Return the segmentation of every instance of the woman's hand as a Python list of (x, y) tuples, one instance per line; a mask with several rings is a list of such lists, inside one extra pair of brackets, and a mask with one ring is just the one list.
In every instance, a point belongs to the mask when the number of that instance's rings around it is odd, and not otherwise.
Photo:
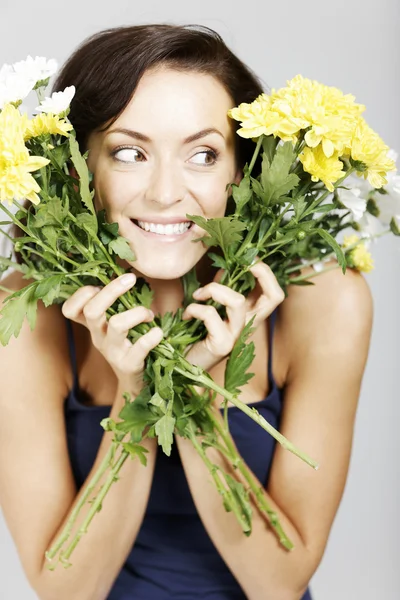
[(132, 274), (126, 274), (117, 278), (102, 288), (91, 286), (84, 286), (76, 291), (63, 305), (62, 312), (65, 317), (84, 325), (90, 332), (93, 345), (100, 351), (110, 365), (117, 377), (122, 389), (138, 395), (143, 387), (143, 372), (147, 355), (161, 340), (163, 336), (162, 328), (154, 327), (132, 344), (127, 337), (129, 330), (141, 323), (153, 320), (154, 314), (143, 306), (136, 307), (114, 315), (107, 321), (106, 312), (120, 296), (129, 290), (136, 281), (136, 276)]
[(280, 303), (284, 300), (285, 296), (269, 266), (260, 261), (249, 269), (256, 278), (256, 285), (246, 299), (243, 295), (217, 282), (222, 274), (222, 268), (218, 271), (212, 282), (204, 286), (199, 294), (193, 296), (199, 300), (206, 300), (210, 298), (225, 306), (228, 320), (222, 320), (215, 307), (193, 303), (187, 306), (182, 316), (183, 319), (197, 318), (203, 321), (208, 331), (207, 337), (193, 345), (185, 357), (190, 362), (208, 371), (217, 364), (231, 352), (244, 327), (252, 317), (256, 315), (252, 327), (256, 327), (267, 318)]

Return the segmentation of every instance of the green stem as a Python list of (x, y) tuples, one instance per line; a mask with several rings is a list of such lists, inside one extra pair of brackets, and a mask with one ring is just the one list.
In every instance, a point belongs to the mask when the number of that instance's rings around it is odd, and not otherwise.
[(322, 271), (317, 271), (311, 274), (299, 276), (298, 277), (290, 278), (289, 281), (290, 284), (294, 284), (298, 282), (310, 279), (322, 274), (322, 273), (341, 268), (339, 264), (335, 265), (333, 265), (324, 269), (320, 270)]
[(195, 373), (190, 367), (190, 363), (181, 357), (176, 356), (177, 364), (174, 368), (175, 371), (190, 379), (196, 380), (196, 385), (214, 390), (241, 410), (257, 423), (273, 437), (286, 449), (300, 458), (310, 466), (316, 470), (318, 469), (318, 464), (305, 453), (300, 450), (280, 433), (258, 412), (256, 408), (251, 408), (234, 395), (225, 389), (221, 387), (209, 377), (207, 377), (203, 374), (198, 374), (199, 367), (195, 367)]
[(8, 288), (4, 286), (3, 287), (0, 283), (0, 290), (4, 291), (11, 294), (12, 292), (13, 294), (15, 290), (11, 290)]
[[(303, 214), (302, 217), (303, 218), (311, 214), (314, 209), (315, 208), (326, 198), (331, 194), (334, 193), (328, 190), (327, 191), (317, 198)], [(336, 181), (334, 185), (335, 190), (349, 175), (350, 175), (356, 170), (354, 167), (350, 167), (346, 172), (343, 177)]]
[(282, 546), (289, 550), (294, 549), (294, 545), (286, 535), (279, 521), (278, 515), (270, 506), (265, 496), (263, 488), (255, 480), (242, 458), (238, 453), (230, 436), (224, 429), (214, 414), (214, 408), (209, 407), (205, 410), (227, 447), (229, 452), (229, 457), (234, 467), (238, 469), (247, 482), (259, 508), (262, 512), (267, 514), (269, 519), (270, 524), (277, 534), (280, 542)]
[(189, 431), (189, 438), (201, 458), (209, 471), (215, 483), (217, 490), (232, 511), (235, 515), (242, 529), (246, 533), (251, 533), (251, 525), (246, 518), (243, 517), (243, 511), (229, 488), (228, 483), (228, 489), (222, 484), (221, 480), (217, 474), (217, 471), (224, 475), (221, 469), (208, 458), (205, 451), (200, 443), (198, 441), (196, 435), (191, 428)]
[(255, 163), (261, 147), (264, 135), (262, 135), (258, 138), (256, 146), (249, 166), (249, 170), (248, 175), (250, 176), (251, 173)]
[(106, 481), (93, 502), (88, 514), (86, 518), (77, 532), (74, 538), (66, 550), (60, 553), (60, 560), (66, 568), (72, 564), (67, 562), (66, 562), (70, 557), (77, 544), (78, 544), (83, 535), (87, 533), (90, 524), (96, 513), (100, 511), (102, 507), (102, 503), (105, 497), (113, 483), (118, 480), (118, 474), (126, 460), (131, 455), (126, 450), (122, 450), (119, 458), (116, 463), (111, 469)]
[(89, 496), (92, 492), (104, 473), (108, 468), (116, 449), (116, 445), (114, 442), (110, 447), (101, 464), (86, 487), (79, 501), (74, 508), (64, 528), (50, 549), (46, 551), (45, 556), (48, 561), (52, 561), (59, 550), (71, 534), (72, 528), (78, 516), (80, 511), (86, 502)]

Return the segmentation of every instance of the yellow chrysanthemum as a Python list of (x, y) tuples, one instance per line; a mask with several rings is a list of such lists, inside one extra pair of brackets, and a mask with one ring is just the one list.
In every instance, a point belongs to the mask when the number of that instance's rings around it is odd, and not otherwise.
[(60, 118), (56, 115), (50, 114), (40, 114), (28, 121), (25, 132), (24, 139), (26, 141), (33, 137), (37, 137), (44, 134), (59, 134), (68, 137), (68, 131), (73, 130), (73, 125)]
[(357, 175), (362, 176), (375, 188), (380, 188), (388, 183), (386, 176), (389, 171), (396, 170), (396, 162), (387, 156), (389, 148), (383, 141), (378, 134), (369, 127), (362, 117), (357, 121), (351, 144), (351, 156), (353, 160), (363, 162), (366, 166), (366, 171), (357, 171)]
[(305, 125), (304, 120), (294, 119), (276, 110), (272, 110), (270, 97), (265, 94), (261, 94), (257, 99), (250, 104), (246, 103), (241, 103), (238, 107), (228, 110), (228, 116), (236, 120), (241, 121), (241, 128), (237, 130), (238, 135), (245, 138), (256, 138), (262, 135), (278, 137), (284, 141), (289, 141), (296, 142), (298, 133)]
[(299, 159), (303, 165), (304, 170), (312, 175), (311, 179), (315, 182), (321, 180), (330, 192), (334, 191), (333, 183), (334, 183), (346, 173), (343, 170), (343, 163), (338, 159), (339, 153), (336, 152), (328, 158), (323, 151), (321, 144), (316, 148), (311, 148), (305, 147), (303, 151), (299, 156)]
[(309, 147), (314, 148), (321, 144), (323, 151), (328, 158), (333, 156), (334, 152), (341, 154), (345, 146), (350, 144), (356, 120), (365, 109), (364, 105), (354, 103), (355, 97), (349, 94), (345, 95), (338, 89), (298, 75), (289, 81), (287, 87), (271, 93), (271, 108), (285, 114), (292, 119), (302, 119), (308, 124), (302, 129), (310, 128), (305, 135), (305, 142)]
[(37, 193), (41, 189), (30, 173), (48, 164), (49, 160), (39, 156), (30, 156), (29, 152), (24, 143), (24, 134), (27, 120), (26, 115), (21, 115), (17, 108), (10, 104), (6, 104), (0, 114), (0, 202), (7, 201), (11, 206), (14, 199), (20, 200), (27, 198), (37, 205), (41, 201)]
[(352, 235), (348, 236), (345, 236), (342, 246), (345, 249), (360, 241), (349, 253), (347, 258), (348, 260), (349, 266), (353, 267), (360, 271), (369, 272), (374, 269), (374, 262), (370, 253), (367, 249), (364, 243), (359, 240), (361, 239), (356, 235)]

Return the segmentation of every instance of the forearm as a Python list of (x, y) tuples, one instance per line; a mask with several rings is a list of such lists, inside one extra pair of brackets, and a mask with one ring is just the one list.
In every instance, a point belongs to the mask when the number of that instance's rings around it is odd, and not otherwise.
[[(307, 586), (313, 570), (312, 561), (297, 530), (265, 490), (265, 497), (272, 510), (276, 511), (283, 529), (295, 546), (290, 552), (281, 546), (277, 537), (269, 525), (266, 516), (262, 515), (252, 502), (252, 532), (250, 536), (245, 536), (233, 512), (227, 512), (223, 505), (222, 497), (218, 492), (209, 472), (190, 440), (176, 436), (182, 463), (195, 505), (206, 529), (218, 551), (236, 578), (249, 600), (300, 600)], [(215, 448), (207, 448), (207, 457), (216, 465), (233, 477), (238, 478), (226, 459)]]
[[(125, 461), (119, 474), (119, 480), (113, 484), (104, 500), (101, 510), (94, 516), (87, 533), (80, 540), (71, 557), (72, 566), (65, 570), (60, 563), (53, 572), (46, 568), (48, 562), (44, 561), (42, 570), (34, 587), (41, 600), (104, 600), (107, 596), (133, 545), (143, 519), (150, 491), (154, 470), (157, 446), (156, 438), (143, 440), (142, 445), (148, 449), (147, 458), (147, 466), (143, 466), (136, 457), (133, 461), (129, 456)], [(49, 549), (65, 527), (72, 510), (79, 501), (87, 484), (91, 479), (106, 455), (111, 445), (114, 433), (105, 431), (93, 467), (63, 521), (48, 545)], [(109, 416), (118, 421), (118, 415), (124, 403), (121, 390), (118, 390)], [(72, 537), (82, 523), (90, 505), (86, 505), (73, 530)], [(95, 495), (105, 479), (103, 477), (90, 497)], [(119, 456), (120, 450), (115, 455)]]

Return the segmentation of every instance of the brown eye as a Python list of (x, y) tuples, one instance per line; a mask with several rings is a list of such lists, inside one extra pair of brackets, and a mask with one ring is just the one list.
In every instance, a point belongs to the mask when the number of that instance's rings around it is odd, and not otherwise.
[[(130, 163), (143, 162), (143, 160), (139, 160), (135, 160), (135, 156), (139, 156), (143, 159), (144, 157), (142, 153), (138, 149), (130, 147), (123, 147), (121, 148), (117, 148), (112, 154), (113, 157), (120, 162)], [(116, 156), (119, 155), (119, 158)]]
[(206, 150), (195, 154), (194, 156), (196, 157), (200, 156), (205, 155), (204, 158), (209, 158), (210, 160), (201, 161), (199, 162), (195, 161), (196, 164), (199, 164), (203, 166), (210, 166), (214, 165), (217, 161), (219, 153), (215, 151), (211, 150)]

